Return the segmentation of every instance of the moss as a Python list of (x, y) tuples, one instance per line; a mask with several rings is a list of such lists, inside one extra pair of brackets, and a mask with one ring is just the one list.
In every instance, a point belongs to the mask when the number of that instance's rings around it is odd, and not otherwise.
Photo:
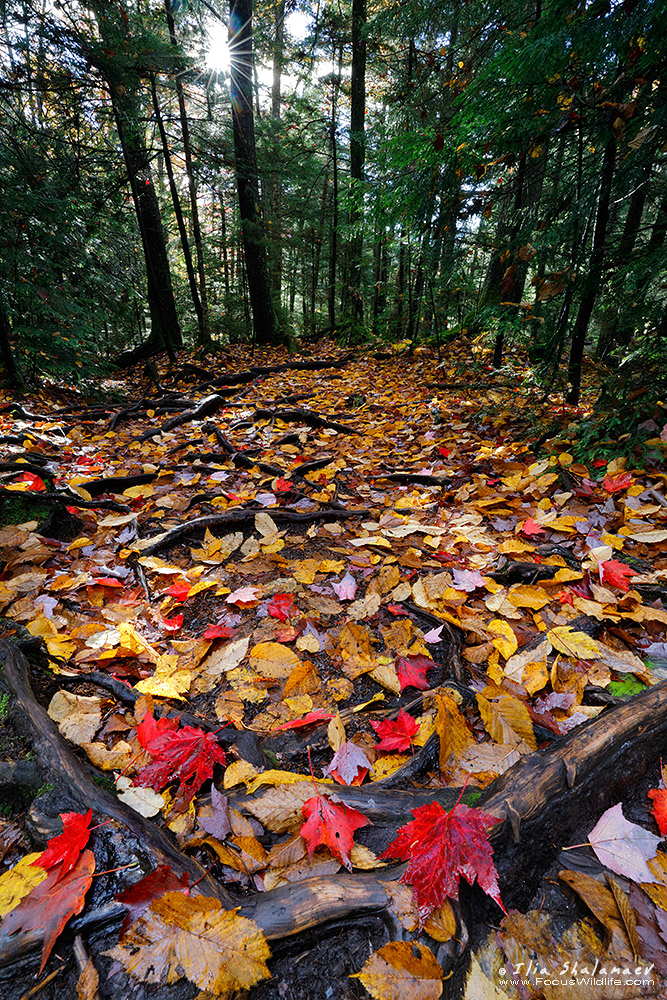
[(20, 524), (30, 521), (36, 520), (40, 522), (46, 520), (51, 512), (52, 505), (39, 500), (35, 497), (16, 492), (11, 498), (4, 496), (0, 496), (0, 526)]

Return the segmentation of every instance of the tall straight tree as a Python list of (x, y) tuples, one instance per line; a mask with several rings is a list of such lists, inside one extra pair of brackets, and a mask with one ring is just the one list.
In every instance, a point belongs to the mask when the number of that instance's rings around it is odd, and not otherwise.
[(230, 0), (229, 45), (231, 66), (230, 71), (230, 85), (237, 185), (244, 252), (253, 320), (254, 335), (257, 343), (262, 345), (275, 343), (278, 338), (278, 327), (271, 295), (267, 255), (262, 222), (258, 179), (253, 111), (253, 63), (252, 0)]
[(366, 0), (352, 0), (352, 58), (350, 90), (350, 221), (353, 231), (347, 250), (347, 270), (342, 295), (343, 313), (361, 319), (363, 315), (363, 301), (360, 294), (363, 242), (361, 227), (363, 216), (363, 191), (365, 148), (366, 76), (366, 41), (364, 31), (366, 23)]

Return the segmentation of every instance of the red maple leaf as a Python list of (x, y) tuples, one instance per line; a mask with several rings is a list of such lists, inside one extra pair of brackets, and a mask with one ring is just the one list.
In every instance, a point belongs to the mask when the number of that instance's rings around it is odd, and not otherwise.
[(651, 810), (656, 820), (659, 829), (662, 836), (667, 835), (667, 789), (650, 789), (647, 794), (653, 803)]
[[(206, 732), (197, 727), (185, 726), (177, 730), (165, 727), (146, 744), (153, 760), (139, 771), (135, 779), (137, 785), (150, 787), (159, 792), (172, 781), (179, 781), (177, 800), (187, 806), (206, 780), (212, 777), (214, 763), (225, 764), (225, 752), (218, 744), (215, 734)], [(164, 723), (171, 720), (160, 719), (157, 725)]]
[(602, 483), (603, 487), (607, 492), (612, 493), (623, 491), (632, 485), (634, 481), (632, 475), (628, 472), (624, 472), (614, 476), (607, 473)]
[(607, 461), (604, 459), (595, 459), (592, 463), (594, 467), (598, 468), (603, 467), (607, 465)]
[(202, 638), (205, 639), (228, 638), (232, 638), (236, 632), (231, 626), (224, 626), (216, 625), (214, 626), (209, 626), (203, 634)]
[(88, 842), (90, 833), (89, 826), (92, 815), (92, 808), (84, 814), (72, 812), (60, 814), (63, 826), (62, 832), (49, 840), (46, 848), (42, 853), (32, 864), (48, 870), (62, 863), (56, 882), (74, 868), (83, 849)]
[(92, 851), (87, 850), (78, 856), (72, 869), (65, 874), (60, 868), (55, 868), (3, 919), (0, 934), (3, 940), (19, 931), (37, 931), (43, 933), (43, 943), (40, 974), (44, 967), (58, 936), (68, 920), (82, 910), (87, 892), (91, 884), (95, 867), (95, 859)]
[(297, 611), (294, 601), (294, 594), (279, 593), (274, 595), (267, 609), (270, 616), (283, 622), (287, 621), (289, 617)]
[(573, 606), (573, 597), (571, 592), (567, 590), (564, 590), (557, 593), (556, 598), (560, 601), (561, 605), (568, 604)]
[(28, 491), (46, 491), (46, 486), (41, 478), (35, 474), (26, 471), (16, 482), (23, 482), (28, 484)]
[(278, 477), (275, 482), (274, 490), (281, 492), (285, 492), (289, 491), (293, 489), (293, 483), (289, 480), (287, 480), (283, 477)]
[(544, 533), (544, 529), (530, 516), (523, 524), (521, 528), (521, 532), (528, 537), (542, 533)]
[(445, 447), (439, 447), (438, 450), (439, 455), (446, 458), (450, 456), (450, 454), (451, 454), (449, 449)]
[(471, 886), (477, 880), (482, 889), (506, 912), (501, 900), (496, 871), (493, 861), (493, 849), (488, 839), (487, 828), (497, 823), (498, 819), (480, 809), (466, 806), (459, 801), (450, 812), (446, 812), (436, 801), (411, 811), (415, 819), (399, 829), (397, 837), (379, 858), (396, 858), (410, 862), (401, 880), (412, 885), (414, 901), (418, 909), (420, 923), (422, 927), (429, 914), (449, 897), (458, 901), (459, 881), (462, 875)]
[(382, 740), (377, 745), (376, 749), (381, 750), (403, 752), (412, 746), (412, 737), (416, 735), (420, 727), (416, 719), (402, 709), (398, 713), (396, 720), (371, 721), (371, 726)]
[(409, 656), (399, 656), (396, 660), (395, 666), (401, 689), (411, 686), (421, 690), (427, 690), (429, 685), (426, 679), (426, 673), (437, 665), (431, 658), (418, 654)]
[(124, 936), (134, 922), (150, 905), (153, 901), (161, 896), (167, 891), (175, 891), (187, 889), (190, 877), (186, 871), (179, 879), (174, 873), (169, 865), (161, 865), (137, 882), (122, 891), (115, 898), (124, 905), (128, 911), (120, 927), (120, 938)]
[(404, 616), (409, 613), (400, 605), (391, 603), (387, 605), (385, 609), (395, 616)]
[(138, 741), (142, 747), (150, 752), (151, 744), (155, 741), (157, 737), (169, 731), (177, 730), (180, 722), (180, 715), (174, 718), (162, 717), (155, 721), (151, 711), (147, 711), (140, 723), (138, 724), (136, 733)]
[(174, 598), (179, 602), (185, 601), (191, 589), (191, 584), (188, 582), (181, 582), (173, 585), (166, 589), (165, 593), (166, 593)]
[(337, 803), (327, 796), (319, 794), (303, 802), (302, 811), (306, 820), (301, 829), (301, 835), (306, 842), (309, 858), (320, 844), (327, 846), (348, 870), (352, 870), (349, 854), (352, 847), (354, 831), (369, 824), (370, 820), (358, 811), (341, 803)]
[(627, 578), (639, 574), (629, 566), (617, 560), (611, 559), (599, 564), (600, 582), (608, 582), (622, 591), (628, 592), (630, 587)]
[(371, 763), (363, 750), (351, 742), (343, 741), (331, 761), (323, 770), (323, 776), (330, 776), (339, 783), (345, 785), (360, 785), (371, 767)]
[(274, 730), (296, 729), (305, 726), (318, 722), (332, 719), (333, 715), (320, 709), (317, 709), (306, 714), (303, 718), (293, 720), (274, 727)]
[(178, 614), (171, 619), (165, 618), (162, 619), (162, 623), (164, 628), (167, 633), (177, 633), (181, 628), (183, 624), (184, 618), (183, 614)]
[(99, 578), (92, 579), (87, 586), (99, 586), (119, 588), (123, 588), (124, 584), (118, 579), (109, 577)]

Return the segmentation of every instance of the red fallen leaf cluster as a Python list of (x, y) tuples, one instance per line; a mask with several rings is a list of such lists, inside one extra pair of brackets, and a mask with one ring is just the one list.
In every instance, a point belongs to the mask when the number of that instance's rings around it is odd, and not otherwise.
[(214, 733), (208, 733), (196, 727), (186, 726), (179, 729), (179, 720), (162, 717), (156, 721), (148, 711), (137, 728), (137, 737), (140, 743), (151, 755), (152, 761), (138, 772), (134, 782), (138, 785), (151, 787), (159, 792), (172, 781), (180, 781), (176, 799), (188, 805), (203, 783), (213, 776), (213, 768), (216, 763), (224, 766), (226, 759), (224, 750), (219, 746)]

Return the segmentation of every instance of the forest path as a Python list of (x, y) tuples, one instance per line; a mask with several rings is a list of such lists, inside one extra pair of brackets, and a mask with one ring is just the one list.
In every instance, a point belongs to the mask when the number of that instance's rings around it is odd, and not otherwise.
[[(5, 871), (27, 853), (30, 834), (38, 849), (61, 828), (57, 813), (93, 808), (96, 823), (116, 817), (90, 836), (98, 871), (122, 870), (96, 879), (77, 925), (101, 973), (123, 912), (113, 898), (142, 874), (130, 861), (160, 867), (117, 961), (166, 999), (196, 995), (229, 995), (266, 977), (263, 936), (234, 928), (223, 973), (176, 942), (149, 959), (161, 939), (193, 936), (193, 914), (164, 908), (183, 878), (200, 879), (205, 907), (237, 901), (272, 943), (271, 979), (252, 988), (252, 1000), (365, 996), (358, 974), (372, 949), (418, 934), (410, 887), (392, 880), (403, 870), (378, 859), (416, 808), (436, 800), (451, 805), (460, 787), (484, 791), (486, 809), (504, 821), (492, 834), (504, 900), (526, 911), (559, 847), (583, 825), (576, 844), (633, 784), (633, 817), (652, 827), (645, 788), (657, 785), (664, 717), (655, 684), (667, 676), (664, 464), (636, 470), (627, 461), (576, 463), (564, 438), (535, 458), (527, 440), (539, 408), (529, 390), (476, 368), (461, 384), (455, 347), (444, 365), (428, 349), (367, 355), (327, 345), (304, 357), (233, 350), (212, 370), (184, 358), (129, 374), (120, 404), (74, 401), (64, 409), (47, 393), (0, 409), (2, 502), (19, 522), (0, 528), (6, 679), (52, 791), (1, 824)], [(548, 911), (509, 916), (464, 894), (462, 911), (437, 897), (442, 873), (434, 868), (433, 912), (422, 934), (418, 964), (396, 948), (371, 962), (393, 961), (407, 984), (434, 980), (425, 995), (438, 997), (443, 975), (465, 992), (468, 929), (478, 949), (466, 995), (501, 988), (497, 969), (525, 954), (560, 967), (570, 952), (591, 963), (602, 954), (583, 918), (585, 902), (610, 934), (620, 962), (638, 954), (654, 962), (667, 878), (660, 869), (658, 898), (644, 894), (623, 858), (614, 871), (627, 906), (602, 881), (601, 865), (590, 851), (572, 855), (570, 883), (584, 903), (551, 888), (554, 913), (569, 909), (570, 937), (556, 944)], [(0, 928), (0, 946), (17, 999), (51, 974), (40, 995), (61, 997), (80, 977), (67, 931), (43, 970), (23, 923), (23, 938)], [(352, 849), (301, 838), (304, 802), (332, 794), (374, 822), (355, 831)], [(20, 923), (34, 893), (42, 891), (57, 910), (63, 883), (9, 890), (0, 877), (0, 904)], [(128, 994), (125, 971), (94, 987), (103, 998)], [(29, 659), (38, 706), (23, 681), (19, 644)], [(42, 643), (54, 672), (45, 672), (23, 626)], [(502, 921), (501, 937), (484, 945), (485, 927)], [(637, 695), (636, 711), (623, 714), (624, 699)], [(156, 995), (141, 984), (133, 996)]]

